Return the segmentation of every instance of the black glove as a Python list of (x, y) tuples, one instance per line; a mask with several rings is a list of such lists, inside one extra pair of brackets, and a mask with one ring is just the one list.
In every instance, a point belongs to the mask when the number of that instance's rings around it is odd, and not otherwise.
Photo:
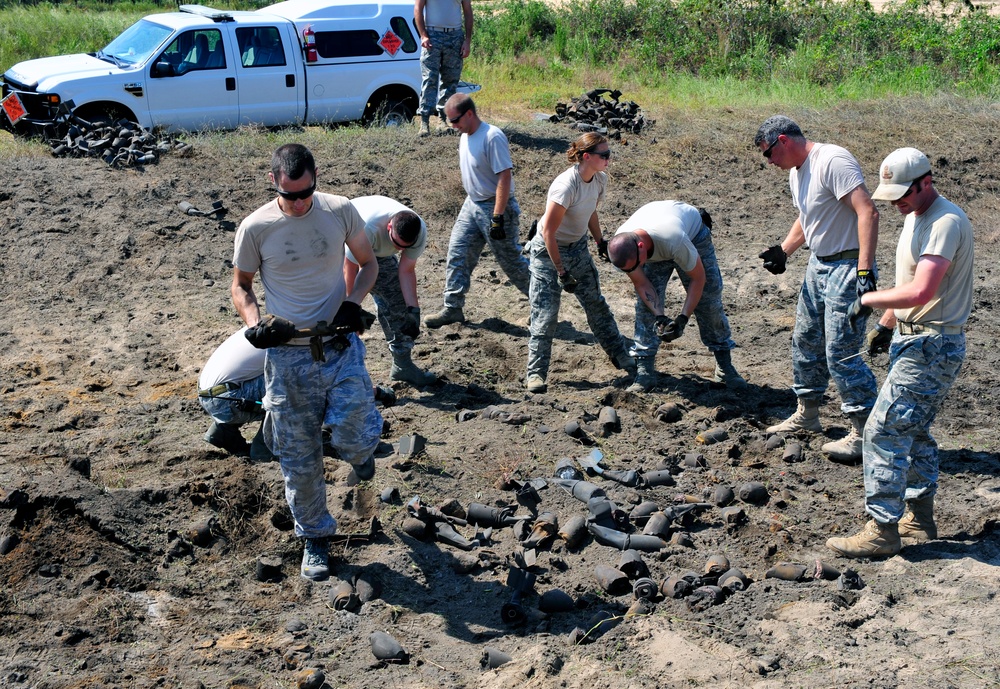
[(610, 258), (608, 252), (608, 241), (603, 239), (597, 241), (597, 246), (598, 254), (601, 259), (606, 262), (610, 262)]
[(560, 283), (564, 291), (568, 293), (574, 293), (577, 287), (578, 282), (572, 274), (565, 270), (564, 272), (560, 273), (558, 277)]
[(884, 326), (880, 323), (867, 333), (865, 340), (869, 356), (874, 357), (876, 354), (888, 352), (891, 342), (893, 334), (893, 330)]
[(689, 320), (689, 318), (683, 314), (679, 314), (664, 330), (660, 335), (661, 342), (669, 342), (678, 339), (682, 336), (685, 328)]
[(859, 298), (866, 293), (877, 290), (877, 281), (875, 272), (872, 270), (862, 270), (858, 269), (856, 275), (856, 283), (857, 295)]
[(664, 334), (671, 325), (672, 322), (670, 318), (665, 315), (655, 316), (655, 329), (658, 337), (662, 338)]
[(264, 349), (281, 345), (286, 343), (295, 336), (296, 327), (293, 323), (286, 319), (269, 314), (258, 322), (256, 326), (248, 328), (244, 334), (251, 345), (258, 349)]
[(418, 339), (420, 332), (420, 307), (407, 307), (404, 317), (403, 325), (400, 329), (401, 333), (413, 339)]
[(873, 311), (871, 307), (862, 304), (861, 297), (858, 297), (849, 308), (848, 312), (848, 316), (852, 328), (856, 328), (858, 321), (868, 317)]
[(786, 269), (787, 256), (780, 245), (774, 245), (759, 254), (758, 257), (764, 260), (763, 267), (771, 273), (776, 275), (784, 273)]
[(490, 238), (494, 240), (501, 240), (506, 239), (506, 234), (504, 226), (505, 223), (503, 214), (494, 214), (491, 219), (489, 234)]
[(337, 329), (344, 329), (350, 332), (361, 333), (366, 329), (366, 325), (362, 315), (364, 313), (359, 304), (345, 300), (342, 304), (335, 316), (331, 325)]

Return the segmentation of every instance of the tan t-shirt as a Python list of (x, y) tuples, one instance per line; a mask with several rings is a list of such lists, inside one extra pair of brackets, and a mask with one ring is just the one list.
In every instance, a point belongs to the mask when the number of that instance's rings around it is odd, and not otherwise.
[(922, 256), (939, 256), (951, 262), (934, 296), (924, 305), (894, 311), (896, 318), (904, 322), (930, 324), (944, 326), (963, 326), (971, 313), (973, 297), (973, 269), (974, 265), (973, 228), (965, 213), (957, 206), (940, 195), (922, 215), (910, 213), (905, 218), (896, 253), (896, 285), (908, 284), (913, 280), (917, 263)]
[(265, 293), (267, 312), (290, 320), (299, 328), (311, 328), (320, 320), (331, 322), (343, 302), (346, 292), (343, 271), (346, 241), (358, 236), (364, 236), (364, 223), (360, 215), (347, 198), (323, 193), (314, 193), (312, 206), (305, 216), (297, 217), (286, 216), (281, 210), (276, 199), (257, 210), (242, 222), (236, 233), (233, 264), (242, 271), (259, 273)]
[(597, 172), (589, 182), (584, 182), (579, 172), (578, 165), (574, 165), (559, 175), (551, 184), (548, 193), (548, 201), (552, 201), (567, 209), (562, 221), (555, 233), (555, 238), (560, 245), (568, 245), (581, 239), (588, 231), (588, 224), (591, 217), (604, 198), (608, 179), (606, 172)]

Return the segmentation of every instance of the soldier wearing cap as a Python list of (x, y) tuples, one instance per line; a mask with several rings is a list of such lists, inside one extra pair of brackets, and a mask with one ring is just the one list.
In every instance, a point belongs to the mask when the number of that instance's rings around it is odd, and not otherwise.
[(803, 245), (812, 250), (799, 296), (792, 340), (793, 389), (797, 398), (797, 410), (786, 420), (767, 429), (768, 433), (822, 432), (818, 409), (832, 378), (841, 398), (841, 409), (852, 425), (846, 438), (824, 444), (821, 449), (833, 461), (855, 465), (861, 458), (861, 434), (878, 392), (876, 379), (861, 357), (854, 356), (862, 346), (863, 332), (853, 329), (847, 321), (846, 310), (856, 297), (876, 288), (875, 252), (877, 243), (879, 215), (869, 195), (859, 161), (843, 147), (807, 140), (797, 122), (779, 114), (764, 121), (753, 140), (769, 163), (789, 172), (789, 186), (798, 215), (784, 240), (760, 253), (764, 268), (774, 274), (784, 273), (787, 258)]
[(928, 158), (916, 148), (900, 148), (890, 154), (880, 166), (880, 184), (872, 198), (890, 202), (905, 218), (896, 253), (896, 287), (862, 294), (851, 306), (847, 317), (858, 324), (875, 309), (887, 309), (877, 325), (866, 337), (868, 352), (889, 351), (890, 369), (864, 430), (863, 453), (866, 510), (872, 518), (861, 531), (852, 537), (828, 539), (827, 545), (842, 556), (861, 558), (893, 555), (901, 549), (901, 539), (931, 540), (938, 536), (932, 512), (938, 477), (938, 452), (929, 429), (944, 399), (960, 371), (966, 349), (963, 329), (972, 309), (973, 263), (973, 227), (963, 210), (936, 192)]

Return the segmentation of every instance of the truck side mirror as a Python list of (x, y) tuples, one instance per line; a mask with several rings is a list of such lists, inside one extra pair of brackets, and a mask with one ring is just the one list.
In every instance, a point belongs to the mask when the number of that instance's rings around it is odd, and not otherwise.
[(171, 63), (165, 61), (161, 61), (154, 64), (151, 70), (151, 77), (155, 78), (172, 77), (176, 75), (175, 68)]

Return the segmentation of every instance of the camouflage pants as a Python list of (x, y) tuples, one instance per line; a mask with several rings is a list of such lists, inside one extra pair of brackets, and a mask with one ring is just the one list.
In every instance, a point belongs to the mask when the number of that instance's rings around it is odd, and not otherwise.
[[(701, 297), (693, 313), (696, 319), (702, 343), (712, 352), (731, 350), (736, 345), (731, 338), (731, 329), (722, 304), (723, 285), (710, 229), (705, 226), (692, 241), (702, 262), (706, 276), (706, 283)], [(631, 354), (636, 358), (655, 357), (660, 344), (655, 325), (655, 317), (642, 300), (637, 298), (635, 309), (635, 335)], [(666, 308), (665, 295), (666, 286), (675, 270), (686, 291), (690, 284), (690, 277), (673, 261), (647, 262), (642, 269), (664, 306), (664, 313), (669, 316), (680, 313), (680, 306), (674, 311)]]
[(827, 388), (831, 377), (837, 387), (842, 401), (841, 410), (846, 414), (868, 414), (874, 404), (877, 390), (876, 379), (861, 356), (855, 356), (860, 350), (864, 339), (866, 319), (859, 320), (856, 328), (852, 328), (847, 312), (856, 298), (856, 259), (827, 262), (820, 261), (813, 253), (810, 257), (799, 297), (792, 341), (793, 390), (798, 398), (820, 400)]
[(470, 287), (472, 273), (477, 265), (484, 247), (488, 244), (501, 268), (517, 289), (527, 296), (530, 279), (527, 260), (522, 254), (522, 248), (519, 242), (519, 223), (520, 209), (516, 200), (511, 197), (504, 212), (506, 239), (494, 240), (489, 237), (489, 229), (493, 211), (493, 201), (474, 202), (467, 196), (452, 229), (448, 248), (444, 297), (444, 306), (451, 308), (463, 308), (466, 294)]
[(262, 420), (264, 416), (263, 406), (253, 403), (262, 401), (265, 391), (264, 377), (263, 375), (241, 382), (238, 389), (229, 391), (218, 397), (199, 397), (199, 401), (206, 412), (218, 423), (239, 425)]
[(960, 371), (966, 352), (964, 334), (903, 336), (896, 332), (890, 350), (890, 368), (864, 431), (863, 456), (866, 509), (878, 521), (884, 523), (898, 522), (905, 512), (904, 501), (933, 496), (937, 491), (938, 469), (937, 445), (929, 431), (939, 409)]
[(454, 94), (461, 75), (463, 64), (461, 50), (465, 35), (463, 30), (444, 32), (428, 29), (428, 33), (432, 46), (430, 50), (422, 49), (420, 58), (421, 76), (421, 91), (418, 115), (425, 116), (441, 113), (442, 119), (446, 101)]
[(340, 353), (327, 343), (325, 350), (326, 362), (314, 362), (309, 346), (285, 346), (267, 349), (264, 374), (267, 390), (262, 404), (268, 413), (265, 421), (264, 440), (279, 459), (285, 486), (285, 495), (295, 523), (295, 536), (315, 539), (336, 533), (336, 522), (327, 509), (321, 427), (326, 425), (332, 428), (331, 442), (345, 462), (360, 465), (375, 451), (382, 428), (382, 418), (375, 406), (370, 378), (364, 364), (365, 346), (353, 333), (349, 337), (351, 345)]
[(412, 351), (414, 344), (413, 339), (402, 333), (400, 329), (404, 324), (404, 317), (406, 313), (406, 305), (399, 282), (398, 272), (399, 262), (397, 255), (386, 257), (377, 258), (379, 272), (375, 285), (370, 293), (375, 304), (377, 317), (391, 352), (405, 353)]
[[(530, 296), (531, 315), (527, 375), (537, 374), (546, 379), (550, 363), (552, 343), (558, 319), (558, 314), (563, 291), (558, 279), (558, 274), (539, 232), (528, 246), (530, 261)], [(598, 272), (588, 248), (587, 238), (585, 236), (568, 247), (559, 249), (563, 266), (578, 282), (574, 295), (584, 310), (589, 326), (600, 345), (611, 358), (628, 350), (628, 342), (621, 335), (613, 315), (600, 291)]]

